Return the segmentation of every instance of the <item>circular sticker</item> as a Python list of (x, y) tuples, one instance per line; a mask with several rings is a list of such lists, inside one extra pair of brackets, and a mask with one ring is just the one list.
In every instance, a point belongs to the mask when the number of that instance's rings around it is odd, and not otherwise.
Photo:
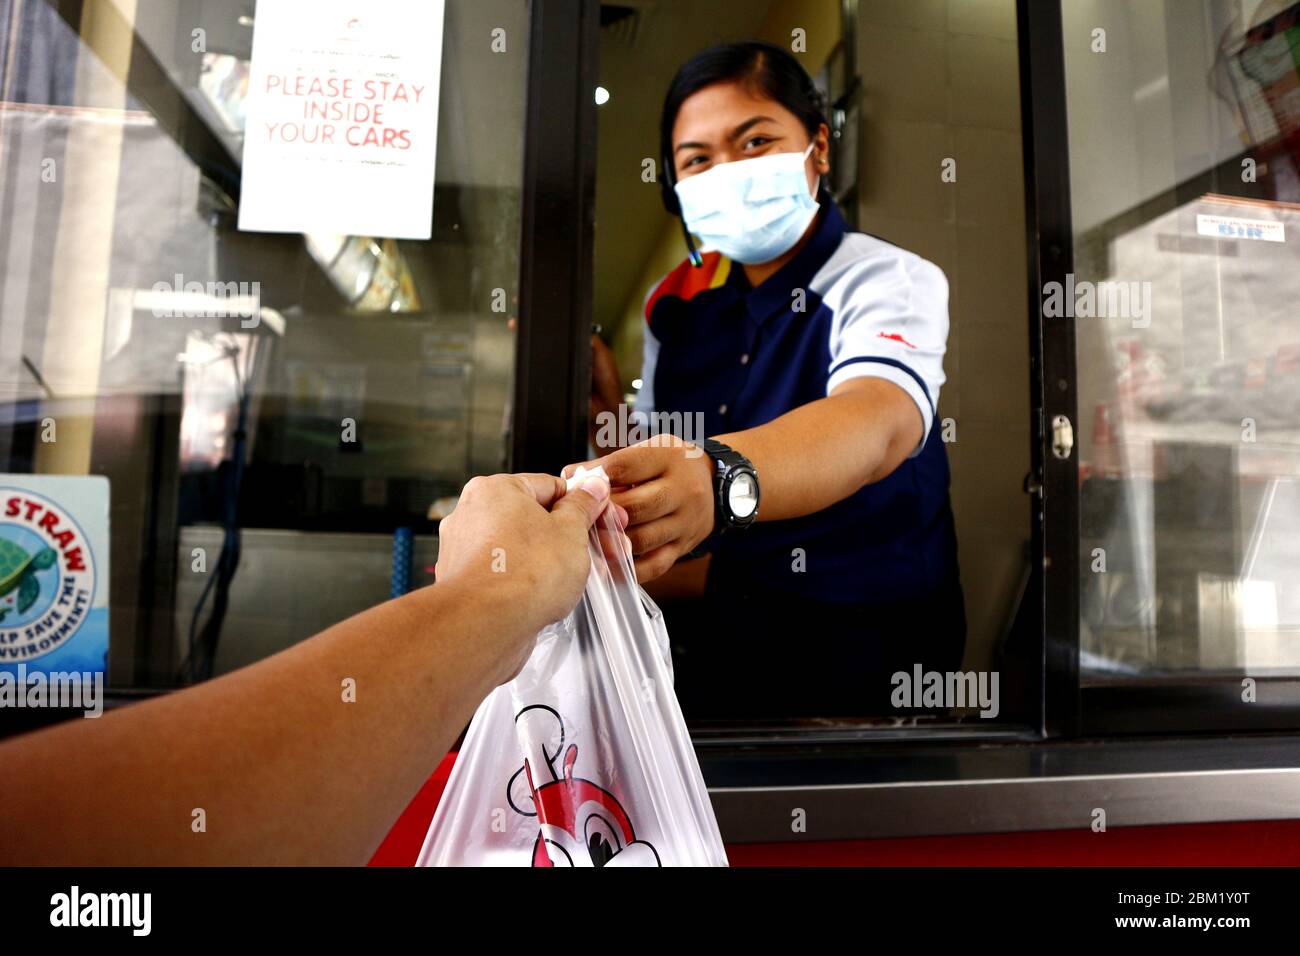
[(76, 634), (89, 615), (95, 591), (94, 557), (80, 527), (57, 503), (27, 489), (4, 489), (0, 491), (0, 611), (0, 643), (5, 661), (34, 660), (62, 646)]

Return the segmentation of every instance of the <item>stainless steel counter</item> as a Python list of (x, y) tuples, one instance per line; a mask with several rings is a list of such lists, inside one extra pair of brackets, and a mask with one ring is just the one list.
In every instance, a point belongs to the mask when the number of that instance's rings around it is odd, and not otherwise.
[[(894, 744), (873, 748), (819, 748), (803, 755), (790, 747), (700, 754), (724, 840), (732, 843), (856, 839), (1090, 828), (1102, 809), (1107, 827), (1300, 818), (1300, 737), (1227, 738), (1053, 743)], [(800, 833), (792, 824), (802, 818), (806, 828)]]

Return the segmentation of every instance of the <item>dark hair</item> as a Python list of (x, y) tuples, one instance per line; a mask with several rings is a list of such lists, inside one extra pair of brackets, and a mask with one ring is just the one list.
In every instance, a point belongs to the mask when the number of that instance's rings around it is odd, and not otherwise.
[(824, 99), (808, 74), (794, 56), (780, 47), (760, 41), (744, 41), (718, 45), (696, 55), (680, 68), (670, 84), (664, 101), (660, 127), (662, 171), (660, 176), (661, 194), (666, 208), (676, 216), (680, 211), (674, 187), (676, 177), (672, 157), (672, 132), (680, 107), (686, 99), (703, 88), (716, 84), (736, 82), (781, 104), (799, 119), (812, 139), (822, 124), (829, 124), (825, 114)]

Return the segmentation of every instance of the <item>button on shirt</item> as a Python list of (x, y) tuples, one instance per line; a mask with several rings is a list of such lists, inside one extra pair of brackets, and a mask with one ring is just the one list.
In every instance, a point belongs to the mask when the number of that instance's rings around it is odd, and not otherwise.
[(795, 257), (757, 288), (750, 287), (743, 270), (713, 251), (698, 269), (685, 261), (659, 283), (647, 299), (642, 387), (635, 407), (661, 429), (691, 440), (756, 427), (828, 394), (841, 383), (857, 377), (880, 377), (900, 387), (914, 401), (923, 422), (922, 440), (894, 473), (820, 512), (795, 519), (759, 523), (713, 542), (715, 570), (724, 565), (725, 577), (820, 600), (847, 603), (893, 600), (932, 593), (955, 573), (956, 545), (948, 493), (949, 471), (936, 413), (948, 327), (946, 279), (938, 266), (882, 240), (847, 229), (838, 208), (823, 195), (820, 220), (811, 239)]

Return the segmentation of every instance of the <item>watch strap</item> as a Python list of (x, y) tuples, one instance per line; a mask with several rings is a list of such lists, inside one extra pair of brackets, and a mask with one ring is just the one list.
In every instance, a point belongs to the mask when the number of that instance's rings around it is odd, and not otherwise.
[(752, 462), (742, 454), (724, 443), (711, 438), (707, 438), (699, 443), (701, 447), (714, 463), (713, 475), (714, 497), (714, 528), (708, 541), (736, 527), (728, 518), (725, 509), (723, 482), (729, 472), (738, 466), (756, 474)]

